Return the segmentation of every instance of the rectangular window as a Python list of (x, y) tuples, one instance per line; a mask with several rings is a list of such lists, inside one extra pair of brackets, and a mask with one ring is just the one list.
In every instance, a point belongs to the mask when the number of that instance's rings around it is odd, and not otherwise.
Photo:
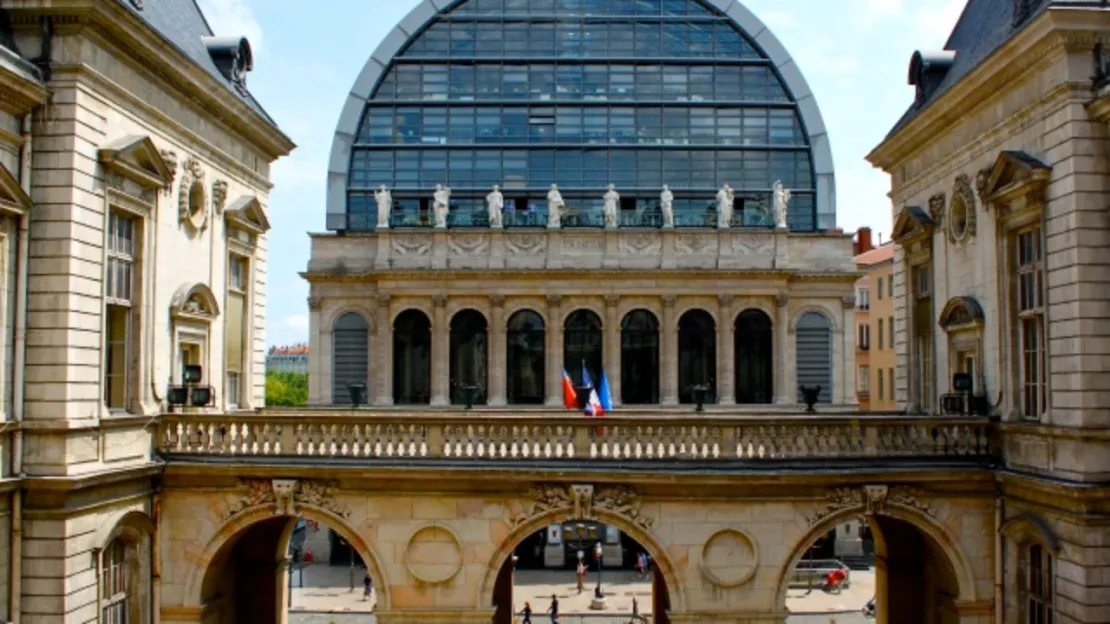
[(894, 368), (889, 368), (887, 376), (888, 390), (888, 396), (890, 400), (895, 400), (895, 379)]
[(1016, 260), (1015, 307), (1020, 351), (1020, 378), (1022, 382), (1021, 412), (1024, 417), (1035, 419), (1043, 415), (1047, 407), (1047, 371), (1044, 318), (1044, 277), (1043, 254), (1040, 228), (1035, 228), (1016, 235)]
[(857, 309), (862, 310), (869, 310), (870, 304), (870, 294), (869, 289), (863, 288), (857, 289)]
[(926, 266), (914, 268), (914, 286), (915, 298), (919, 299), (929, 297), (931, 292), (930, 269)]
[(232, 254), (229, 258), (226, 322), (226, 376), (225, 391), (228, 408), (235, 408), (241, 404), (242, 396), (241, 380), (244, 368), (246, 329), (246, 316), (245, 311), (247, 300), (249, 267), (248, 258)]
[(1037, 543), (1026, 547), (1022, 563), (1024, 570), (1021, 586), (1023, 608), (1025, 612), (1024, 623), (1029, 624), (1054, 624), (1054, 563), (1052, 555)]
[(889, 348), (894, 349), (894, 344), (895, 338), (894, 333), (895, 327), (894, 316), (889, 316), (888, 321), (889, 340), (888, 342)]
[(884, 371), (880, 368), (877, 372), (878, 376), (877, 378), (878, 394), (878, 398), (883, 401), (885, 397), (884, 388)]
[(128, 624), (128, 612), (127, 580), (128, 572), (126, 544), (122, 539), (116, 538), (102, 554), (100, 587), (102, 612), (100, 622), (104, 624)]
[(932, 369), (931, 336), (926, 335), (918, 337), (918, 360), (917, 364), (918, 382), (917, 387), (921, 410), (928, 412), (931, 405), (932, 383)]
[(870, 347), (870, 325), (861, 323), (858, 327), (858, 341), (857, 345), (860, 350), (868, 350)]
[(880, 350), (884, 349), (884, 319), (879, 318), (878, 323), (878, 349)]
[(893, 280), (893, 276), (888, 276), (887, 281), (888, 297), (894, 297)]
[(870, 392), (870, 370), (868, 365), (861, 365), (858, 370), (858, 393), (861, 395), (868, 395)]
[(134, 341), (132, 334), (132, 314), (134, 310), (137, 220), (123, 213), (113, 210), (109, 215), (108, 231), (106, 235), (107, 263), (105, 270), (106, 307), (105, 312), (105, 341), (106, 347), (104, 381), (105, 403), (110, 409), (125, 410), (129, 407), (132, 370), (131, 364)]

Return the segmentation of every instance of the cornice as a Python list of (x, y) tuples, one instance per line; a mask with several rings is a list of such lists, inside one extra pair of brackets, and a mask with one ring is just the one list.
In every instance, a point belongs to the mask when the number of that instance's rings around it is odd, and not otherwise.
[[(51, 16), (55, 21), (56, 35), (91, 29), (111, 49), (118, 50), (117, 59), (130, 64), (156, 82), (161, 82), (184, 96), (180, 99), (200, 108), (207, 119), (220, 123), (266, 154), (271, 161), (290, 153), (295, 145), (273, 122), (255, 111), (207, 72), (162, 38), (139, 18), (118, 3), (99, 0), (56, 0), (50, 3), (27, 8), (9, 9), (15, 28), (37, 25), (40, 16)], [(157, 58), (157, 63), (142, 63), (141, 59)]]
[(47, 89), (40, 83), (28, 80), (23, 76), (0, 64), (0, 109), (14, 115), (22, 115), (45, 102), (47, 98)]
[(631, 269), (622, 271), (611, 271), (576, 269), (501, 270), (495, 269), (465, 270), (439, 269), (429, 269), (417, 271), (395, 270), (372, 270), (342, 274), (323, 272), (302, 272), (298, 274), (312, 284), (341, 283), (364, 283), (382, 280), (419, 280), (472, 279), (479, 277), (484, 280), (513, 279), (549, 279), (582, 280), (593, 282), (607, 279), (628, 280), (633, 273), (636, 279), (677, 279), (681, 280), (754, 279), (792, 283), (809, 283), (814, 282), (854, 284), (863, 274), (859, 272), (843, 273), (809, 273), (786, 270), (714, 270), (708, 271), (700, 269), (656, 270)]
[[(1012, 85), (1025, 77), (1040, 71), (1061, 54), (1092, 48), (1097, 38), (1096, 25), (1090, 11), (1071, 11), (1055, 9), (1044, 13), (930, 104), (904, 127), (887, 137), (865, 157), (871, 164), (889, 172), (916, 153), (929, 149), (938, 137), (946, 135), (951, 127), (971, 115), (979, 107), (1012, 91)], [(1110, 14), (1098, 17), (1110, 23)]]

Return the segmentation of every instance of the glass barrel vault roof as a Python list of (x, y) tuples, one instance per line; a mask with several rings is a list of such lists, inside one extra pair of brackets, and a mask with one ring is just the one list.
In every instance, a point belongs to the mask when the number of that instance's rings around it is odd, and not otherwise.
[(722, 185), (729, 184), (743, 202), (743, 225), (767, 225), (772, 185), (779, 179), (791, 190), (790, 227), (797, 232), (835, 228), (834, 179), (827, 135), (811, 92), (791, 59), (771, 33), (737, 1), (710, 0), (425, 0), (381, 43), (356, 83), (337, 128), (329, 172), (328, 229), (370, 231), (376, 223), (375, 189), (384, 184), (392, 190), (397, 212), (420, 211), (438, 183), (452, 188), (452, 213), (484, 214), (484, 198), (494, 184), (500, 185), (510, 208), (545, 207), (548, 186), (557, 183), (572, 210), (599, 211), (606, 185), (614, 183), (628, 207), (650, 207), (666, 183), (675, 194), (676, 224), (696, 225)]

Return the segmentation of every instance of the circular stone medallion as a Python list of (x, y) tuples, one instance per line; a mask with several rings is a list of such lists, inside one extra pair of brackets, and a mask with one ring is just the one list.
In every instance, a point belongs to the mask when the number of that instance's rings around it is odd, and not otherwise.
[(445, 527), (437, 525), (430, 525), (417, 530), (409, 540), (405, 553), (405, 563), (408, 570), (418, 581), (428, 584), (441, 584), (451, 580), (462, 568), (462, 555), (458, 540), (454, 533)]
[(752, 579), (758, 566), (759, 554), (754, 542), (746, 533), (736, 529), (725, 529), (711, 536), (703, 546), (701, 567), (703, 574), (716, 586), (726, 588), (740, 586)]

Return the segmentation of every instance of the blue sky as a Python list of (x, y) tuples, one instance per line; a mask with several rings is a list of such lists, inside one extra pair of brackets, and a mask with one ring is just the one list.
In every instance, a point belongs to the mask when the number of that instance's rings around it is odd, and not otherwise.
[[(198, 0), (217, 35), (247, 35), (254, 49), (255, 68), (249, 77), (250, 89), (298, 146), (294, 153), (276, 164), (271, 173), (275, 185), (270, 200), (268, 345), (308, 341), (307, 284), (297, 274), (307, 266), (310, 245), (307, 231), (324, 231), (325, 181), (330, 144), (341, 107), (357, 75), (382, 38), (417, 4), (416, 0)], [(864, 161), (865, 154), (878, 143), (912, 100), (913, 90), (906, 82), (909, 59), (914, 50), (941, 48), (966, 2), (962, 0), (741, 0), (772, 29), (798, 63), (817, 98), (832, 140), (838, 187), (838, 225), (848, 231), (867, 224), (886, 238), (890, 229), (889, 178)]]

